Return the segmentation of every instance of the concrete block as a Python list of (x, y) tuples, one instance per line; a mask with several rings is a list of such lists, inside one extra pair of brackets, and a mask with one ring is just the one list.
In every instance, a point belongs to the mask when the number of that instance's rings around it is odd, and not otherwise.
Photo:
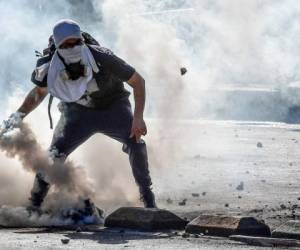
[(186, 232), (196, 234), (202, 234), (220, 236), (227, 237), (234, 234), (244, 235), (261, 236), (267, 236), (267, 237), (271, 235), (270, 229), (267, 225), (253, 217), (230, 216), (210, 215), (200, 215), (200, 216), (191, 221), (186, 227)]
[(277, 228), (273, 231), (272, 232), (272, 237), (277, 238), (285, 238), (296, 239), (300, 240), (300, 221), (298, 220), (290, 220), (285, 223)]

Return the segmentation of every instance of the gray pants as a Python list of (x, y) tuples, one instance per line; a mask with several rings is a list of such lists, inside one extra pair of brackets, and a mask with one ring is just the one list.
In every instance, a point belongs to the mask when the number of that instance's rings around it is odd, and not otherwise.
[[(127, 98), (117, 101), (106, 109), (99, 110), (95, 109), (87, 108), (78, 104), (73, 103), (69, 104), (62, 104), (61, 109), (62, 115), (56, 127), (50, 149), (50, 152), (55, 152), (54, 158), (65, 158), (95, 133), (101, 133), (106, 135), (123, 143), (123, 151), (129, 155), (129, 159), (133, 174), (140, 191), (141, 197), (147, 199), (150, 197), (149, 203), (154, 202), (154, 197), (151, 191), (151, 180), (148, 167), (148, 161), (146, 145), (144, 141), (137, 143), (135, 138), (129, 138), (132, 124), (133, 117), (130, 103)], [(31, 197), (30, 199), (35, 206), (40, 206), (49, 189), (49, 184), (43, 179), (41, 175), (37, 174), (34, 187), (31, 192)], [(151, 196), (153, 196), (153, 201), (151, 201)]]

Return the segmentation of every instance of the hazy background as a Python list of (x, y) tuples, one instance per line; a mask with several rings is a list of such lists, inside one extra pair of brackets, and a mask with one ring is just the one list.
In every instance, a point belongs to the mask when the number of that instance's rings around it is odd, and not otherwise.
[[(42, 50), (46, 45), (54, 24), (61, 18), (73, 18), (81, 24), (82, 30), (90, 32), (102, 45), (111, 49), (118, 55), (134, 66), (146, 79), (147, 91), (147, 100), (146, 115), (149, 127), (148, 142), (151, 166), (153, 170), (163, 167), (171, 166), (183, 154), (179, 147), (180, 137), (173, 129), (172, 119), (231, 118), (230, 113), (236, 119), (283, 120), (288, 110), (290, 103), (294, 98), (286, 89), (290, 83), (299, 81), (299, 70), (300, 2), (296, 0), (165, 0), (109, 0), (105, 1), (37, 0), (0, 0), (0, 90), (0, 119), (4, 119), (20, 105), (26, 93), (33, 87), (30, 77), (36, 61), (34, 50)], [(136, 203), (138, 199), (137, 190), (130, 172), (130, 168), (126, 155), (121, 152), (121, 145), (100, 135), (93, 138), (71, 155), (71, 159), (85, 168), (95, 185), (97, 204), (108, 207), (128, 203)], [(33, 174), (23, 170), (17, 159), (9, 159), (0, 153), (0, 204), (22, 204), (26, 201), (31, 185)], [(45, 149), (49, 146), (52, 133), (49, 126), (45, 103), (26, 119), (36, 134), (39, 141)], [(177, 142), (170, 144), (165, 141), (164, 136), (178, 136)], [(183, 65), (189, 71), (185, 76), (180, 76), (180, 69)], [(57, 109), (53, 106), (54, 121), (57, 122), (59, 115)], [(219, 143), (226, 145), (226, 141)]]

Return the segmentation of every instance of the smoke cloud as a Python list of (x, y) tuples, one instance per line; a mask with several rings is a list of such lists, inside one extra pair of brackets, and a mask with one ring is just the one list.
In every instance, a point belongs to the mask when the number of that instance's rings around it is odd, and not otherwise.
[[(0, 84), (1, 92), (0, 119), (4, 119), (19, 106), (26, 93), (34, 86), (29, 82), (31, 72), (35, 67), (34, 49), (42, 50), (46, 46), (53, 24), (61, 18), (72, 18), (80, 22), (82, 29), (89, 32), (99, 40), (100, 44), (109, 48), (136, 68), (146, 80), (147, 92), (147, 100), (146, 115), (149, 127), (148, 145), (152, 169), (175, 165), (177, 160), (183, 157), (181, 142), (173, 121), (184, 119), (220, 118), (218, 110), (228, 107), (229, 103), (222, 89), (232, 87), (279, 89), (287, 87), (288, 83), (299, 79), (299, 47), (297, 43), (300, 28), (299, 21), (300, 2), (293, 0), (282, 1), (276, 0), (205, 0), (201, 1), (193, 0), (162, 1), (150, 0), (58, 1), (34, 0), (29, 2), (25, 0), (13, 0), (8, 3), (0, 2), (1, 29), (0, 54)], [(76, 164), (69, 162), (63, 167), (53, 168), (53, 180), (58, 187), (79, 195), (92, 195), (98, 205), (110, 209), (119, 205), (138, 204), (138, 193), (132, 177), (127, 156), (121, 152), (121, 144), (98, 134), (76, 150), (69, 158)], [(26, 119), (36, 138), (26, 125), (19, 135), (29, 134), (23, 138), (11, 137), (19, 143), (34, 143), (27, 149), (32, 151), (24, 151), (11, 141), (1, 142), (9, 155), (1, 153), (0, 196), (0, 205), (24, 205), (28, 196), (35, 171), (49, 166), (45, 150), (50, 144), (52, 133), (48, 128), (45, 103)], [(180, 67), (185, 67), (189, 70), (185, 76), (180, 75)], [(247, 108), (232, 105), (239, 107), (239, 114), (247, 113)], [(58, 120), (59, 112), (54, 110), (54, 121)], [(219, 145), (227, 145), (226, 141), (218, 141)], [(207, 145), (208, 151), (213, 149), (212, 145)], [(10, 159), (11, 156), (18, 156), (17, 160)], [(40, 154), (28, 154), (28, 152), (40, 152)], [(81, 164), (85, 169), (75, 167)]]
[[(93, 198), (94, 190), (89, 186), (89, 181), (81, 167), (76, 166), (70, 161), (65, 162), (53, 160), (47, 151), (43, 150), (37, 141), (34, 134), (26, 124), (22, 124), (20, 128), (20, 132), (15, 132), (13, 131), (2, 137), (0, 141), (0, 149), (5, 152), (7, 156), (11, 158), (16, 157), (21, 163), (25, 170), (34, 173), (45, 173), (49, 178), (50, 183), (58, 187), (60, 191), (66, 191), (77, 195), (80, 197), (88, 197)], [(14, 133), (11, 136), (10, 133)]]

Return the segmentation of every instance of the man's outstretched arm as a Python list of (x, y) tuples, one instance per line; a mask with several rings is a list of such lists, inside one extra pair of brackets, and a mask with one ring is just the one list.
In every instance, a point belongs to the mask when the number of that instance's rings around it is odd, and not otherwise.
[(44, 99), (48, 93), (48, 91), (46, 87), (36, 87), (32, 89), (26, 97), (23, 103), (17, 111), (23, 114), (23, 117), (27, 116), (27, 115), (37, 107), (39, 106), (39, 105)]
[(25, 99), (22, 105), (21, 106), (17, 111), (10, 115), (8, 119), (3, 121), (0, 132), (0, 137), (8, 131), (17, 127), (19, 127), (24, 117), (26, 116), (38, 106), (43, 100), (47, 94), (47, 88), (38, 87), (34, 87), (36, 88), (32, 89)]

